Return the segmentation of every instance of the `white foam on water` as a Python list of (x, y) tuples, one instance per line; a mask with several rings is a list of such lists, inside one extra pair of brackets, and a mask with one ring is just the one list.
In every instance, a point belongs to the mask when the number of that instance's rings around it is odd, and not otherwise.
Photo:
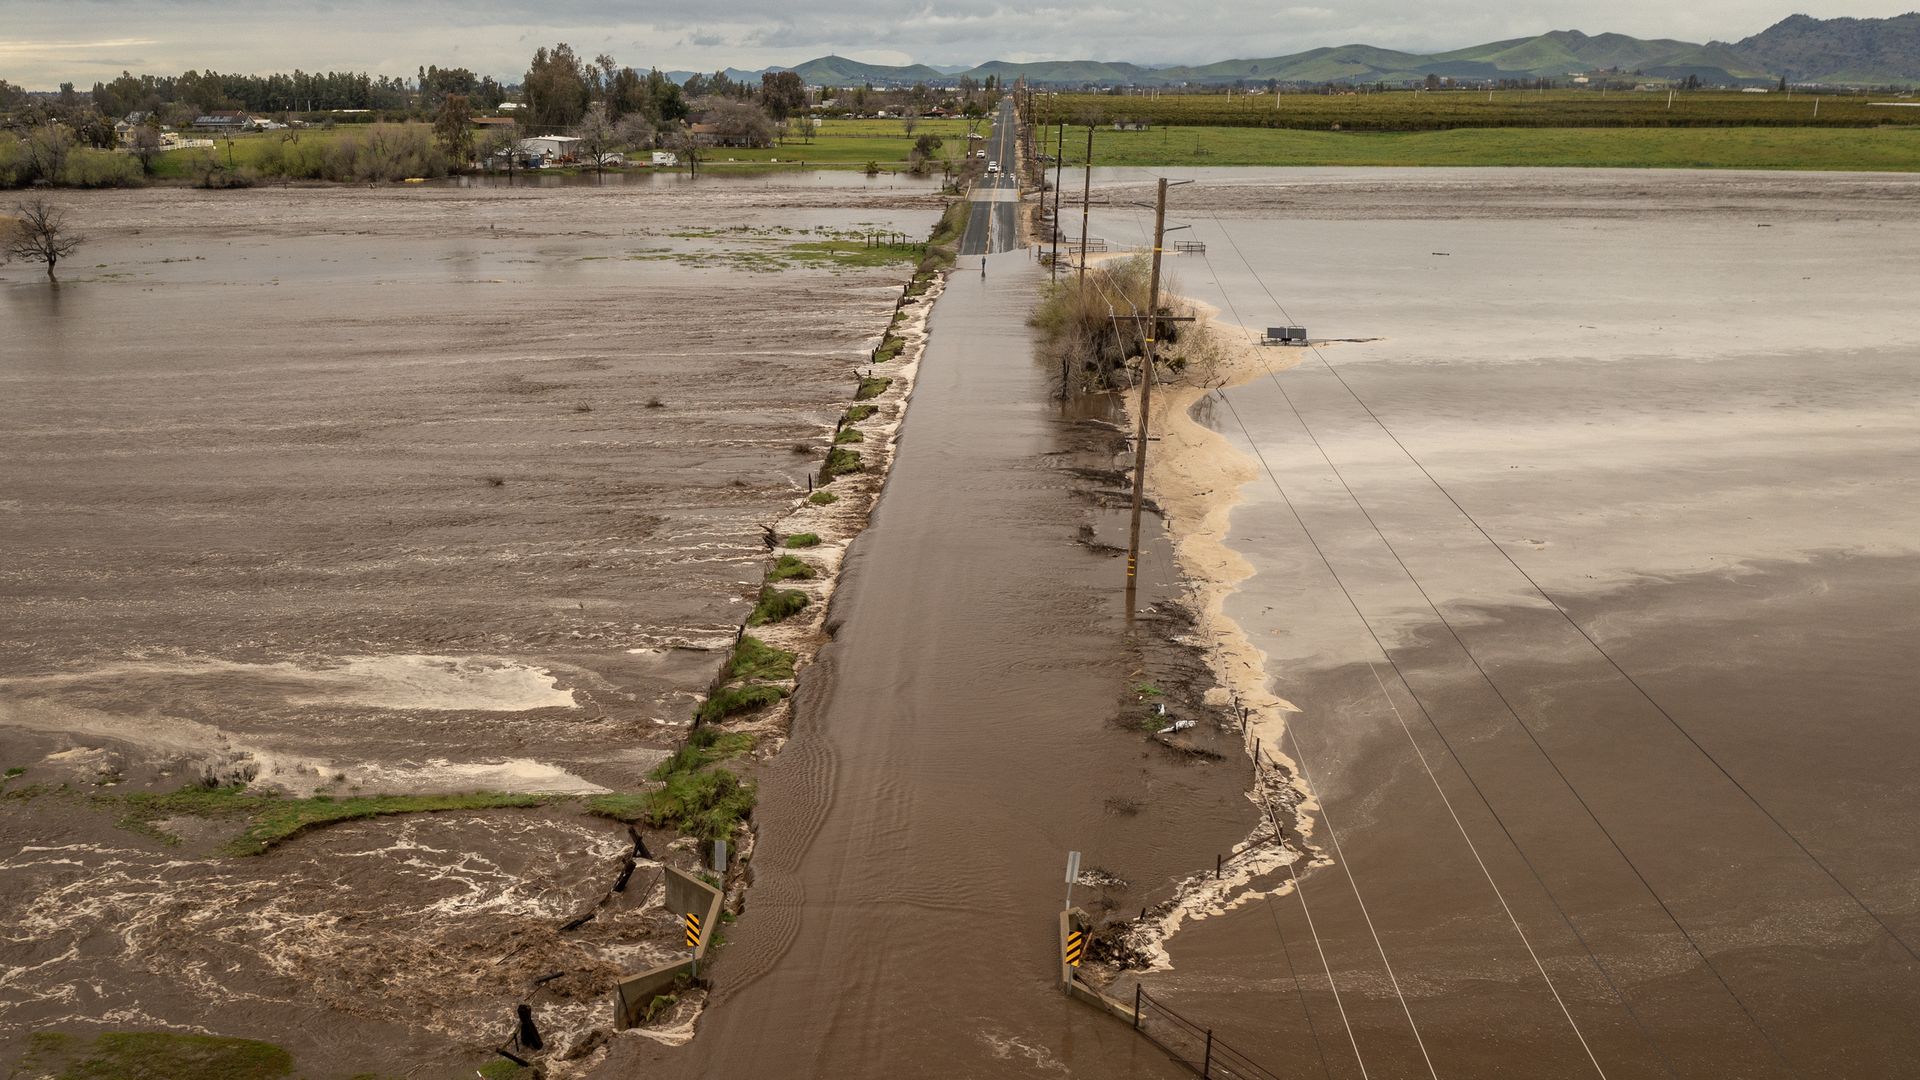
[(995, 1060), (1007, 1061), (1022, 1058), (1036, 1067), (1063, 1074), (1070, 1074), (1070, 1069), (1047, 1049), (1027, 1042), (1018, 1036), (981, 1031), (976, 1036), (986, 1044)]
[(529, 758), (512, 758), (495, 761), (455, 762), (444, 759), (431, 759), (421, 763), (369, 764), (349, 769), (350, 779), (360, 787), (376, 790), (390, 788), (408, 792), (479, 789), (534, 794), (603, 794), (610, 790), (556, 766)]
[(0, 687), (34, 689), (101, 684), (129, 678), (195, 677), (221, 673), (259, 681), (297, 705), (344, 705), (391, 709), (446, 711), (517, 711), (578, 706), (572, 691), (560, 687), (551, 671), (501, 657), (397, 654), (343, 658), (331, 665), (304, 665), (292, 662), (254, 664), (208, 658), (138, 660), (98, 666), (80, 671), (0, 679)]
[[(416, 655), (395, 655), (349, 659), (336, 668), (301, 671), (295, 677), (312, 688), (304, 695), (289, 694), (289, 701), (295, 704), (347, 704), (389, 709), (511, 711), (578, 706), (572, 691), (560, 688), (551, 672), (499, 658)], [(286, 663), (273, 668), (292, 668)]]

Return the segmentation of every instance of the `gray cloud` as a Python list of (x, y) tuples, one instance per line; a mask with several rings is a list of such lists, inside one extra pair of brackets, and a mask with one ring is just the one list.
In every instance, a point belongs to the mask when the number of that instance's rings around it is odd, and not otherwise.
[(1189, 0), (1177, 5), (1130, 0), (1030, 6), (992, 0), (942, 0), (909, 7), (887, 0), (813, 0), (799, 9), (789, 0), (735, 0), (722, 9), (599, 0), (548, 0), (536, 6), (515, 0), (426, 0), (401, 7), (372, 0), (328, 0), (324, 7), (230, 0), (8, 0), (5, 27), (0, 29), (0, 77), (35, 88), (109, 78), (123, 68), (171, 73), (189, 68), (240, 71), (349, 69), (403, 75), (426, 63), (456, 63), (510, 80), (519, 78), (534, 44), (566, 41), (585, 57), (605, 51), (634, 66), (705, 70), (797, 63), (829, 51), (876, 63), (971, 64), (987, 60), (1092, 59), (1177, 63), (1278, 55), (1320, 46), (1356, 43), (1431, 52), (1559, 28), (1698, 40), (1743, 38), (1790, 14), (1886, 16), (1903, 13), (1914, 0), (1703, 0), (1684, 6), (1661, 0), (1555, 0), (1489, 5), (1483, 0), (1429, 0), (1414, 9), (1400, 0), (1350, 0), (1337, 8), (1310, 0), (1256, 9), (1239, 0)]

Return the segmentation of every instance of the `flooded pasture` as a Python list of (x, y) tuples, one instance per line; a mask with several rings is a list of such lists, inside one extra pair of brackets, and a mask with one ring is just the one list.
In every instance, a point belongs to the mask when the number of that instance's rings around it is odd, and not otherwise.
[(610, 977), (664, 949), (665, 919), (647, 908), (647, 871), (601, 918), (563, 936), (555, 928), (605, 895), (629, 846), (624, 827), (581, 814), (579, 805), (391, 818), (334, 826), (253, 858), (220, 858), (212, 825), (185, 817), (127, 827), (127, 794), (244, 781), (301, 796), (490, 791), (574, 794), (632, 791), (680, 736), (757, 588), (765, 552), (761, 531), (803, 496), (861, 364), (891, 317), (906, 265), (841, 265), (799, 245), (877, 230), (924, 237), (940, 207), (926, 184), (707, 181), (625, 186), (115, 192), (61, 197), (88, 242), (56, 288), (22, 265), (0, 272), (0, 710), (0, 765), (9, 768), (0, 832), (0, 1043), (34, 1027), (142, 1026), (278, 1040), (319, 1074), (471, 1060), (503, 1039), (532, 978), (564, 970), (532, 999), (552, 1038), (607, 1025)]
[[(1275, 897), (1184, 930), (1147, 985), (1287, 1075), (1891, 1076), (1912, 1072), (1920, 1047), (1910, 1020), (1920, 1000), (1920, 853), (1915, 852), (1914, 640), (1920, 527), (1920, 333), (1903, 285), (1920, 269), (1920, 185), (1905, 177), (1547, 171), (1205, 171), (1169, 210), (1208, 250), (1167, 259), (1177, 287), (1248, 329), (1305, 324), (1320, 350), (1270, 348), (1271, 372), (1202, 399), (1194, 414), (1255, 468), (1233, 511), (1228, 541), (1256, 570), (1226, 607), (1266, 655), (1270, 687), (1294, 706), (1283, 750), (1307, 765), (1318, 800), (1314, 843), (1331, 858)], [(1140, 216), (1095, 208), (1095, 234), (1138, 245)], [(1138, 197), (1135, 175), (1107, 175), (1112, 201)]]

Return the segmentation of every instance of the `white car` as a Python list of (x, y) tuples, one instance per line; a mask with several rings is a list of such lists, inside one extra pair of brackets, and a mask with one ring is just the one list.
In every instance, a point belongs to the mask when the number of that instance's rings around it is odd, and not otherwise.
[(988, 174), (996, 174), (1000, 172), (1000, 167), (997, 161), (990, 161), (987, 170)]
[(987, 156), (985, 150), (977, 150), (974, 155), (976, 158), (985, 159)]

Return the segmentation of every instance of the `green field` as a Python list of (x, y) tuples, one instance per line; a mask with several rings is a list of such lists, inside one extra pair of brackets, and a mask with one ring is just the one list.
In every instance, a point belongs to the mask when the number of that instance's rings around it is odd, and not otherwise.
[[(1336, 132), (1214, 127), (1173, 127), (1140, 132), (1095, 131), (1094, 164), (1104, 166), (1514, 166), (1780, 169), (1809, 170), (1920, 171), (1920, 127), (1865, 129), (1833, 128), (1493, 128), (1406, 132)], [(1083, 162), (1085, 128), (1076, 139), (1070, 128), (1066, 156), (1070, 166)]]
[[(861, 167), (870, 161), (889, 169), (904, 167), (919, 136), (929, 134), (940, 137), (943, 143), (933, 159), (953, 158), (956, 162), (965, 156), (969, 124), (963, 120), (919, 120), (912, 135), (905, 133), (903, 121), (825, 119), (810, 142), (796, 137), (772, 149), (743, 149), (719, 148), (703, 151), (703, 164), (717, 166), (746, 163), (804, 164), (809, 167)], [(984, 121), (976, 129), (984, 135), (989, 130)]]
[(1048, 95), (1035, 98), (1033, 115), (1040, 122), (1107, 125), (1122, 120), (1174, 126), (1221, 126), (1317, 130), (1412, 131), (1475, 127), (1593, 128), (1614, 127), (1837, 127), (1920, 126), (1920, 109), (1872, 104), (1896, 99), (1890, 94), (1806, 94), (1693, 91), (1668, 94), (1664, 91), (1529, 91), (1525, 90), (1416, 92), (1404, 91), (1324, 94), (1160, 94), (1156, 96), (1081, 94)]

